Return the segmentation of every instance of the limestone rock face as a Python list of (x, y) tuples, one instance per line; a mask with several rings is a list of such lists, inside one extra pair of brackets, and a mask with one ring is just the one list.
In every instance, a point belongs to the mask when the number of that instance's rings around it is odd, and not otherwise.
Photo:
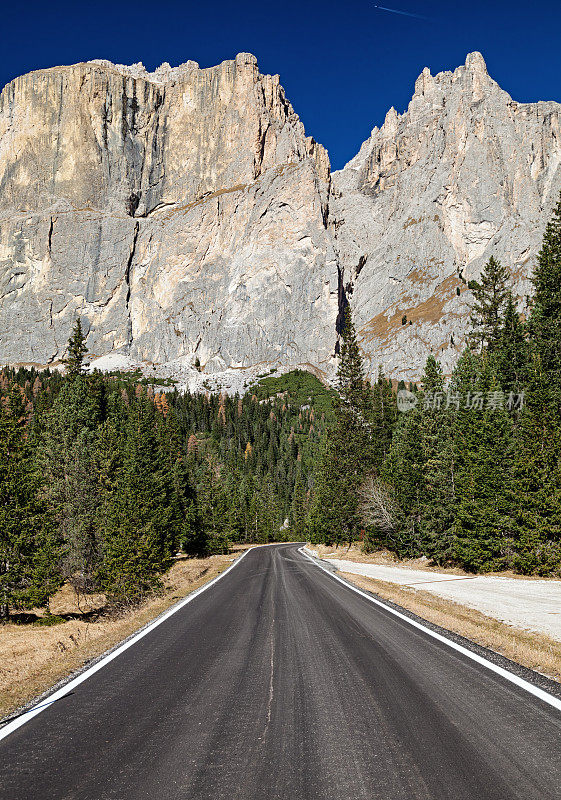
[(286, 366), (305, 364), (330, 372), (346, 300), (351, 302), (370, 373), (382, 366), (391, 378), (417, 379), (431, 350), (449, 373), (463, 344), (469, 317), (469, 279), (476, 278), (491, 253), (511, 268), (521, 307), (530, 289), (529, 281), (545, 225), (561, 187), (561, 105), (554, 103), (518, 104), (489, 77), (482, 56), (474, 52), (460, 68), (433, 76), (426, 68), (418, 79), (408, 111), (399, 116), (393, 108), (347, 167), (331, 176), (327, 152), (306, 134), (276, 77), (260, 74), (254, 57), (246, 53), (207, 70), (190, 61), (173, 69), (168, 63), (149, 74), (141, 64), (126, 66), (98, 61), (32, 72), (7, 85), (0, 96), (0, 362), (53, 364), (61, 359), (76, 316), (81, 316), (91, 354), (114, 354), (139, 362), (192, 365), (198, 358), (207, 373), (268, 364)]
[(127, 67), (102, 61), (37, 71), (12, 81), (0, 95), (0, 351), (3, 361), (51, 363), (61, 358), (75, 317), (79, 313), (88, 332), (88, 346), (96, 356), (120, 349), (134, 357), (157, 362), (182, 357), (198, 357), (208, 370), (267, 362), (328, 364), (334, 349), (339, 275), (331, 238), (326, 226), (330, 176), (327, 153), (306, 135), (276, 76), (260, 75), (254, 56), (240, 53), (235, 60), (204, 70), (192, 61), (173, 69), (167, 63), (151, 74), (140, 65)]
[(387, 374), (399, 379), (419, 377), (428, 352), (434, 352), (449, 373), (462, 346), (469, 320), (467, 281), (477, 277), (491, 254), (511, 269), (521, 307), (530, 290), (529, 281), (546, 224), (561, 189), (561, 105), (553, 102), (519, 105), (490, 78), (480, 53), (471, 53), (463, 67), (433, 76), (426, 68), (420, 76), (407, 111), (400, 116), (391, 108), (381, 129), (375, 128), (354, 159), (333, 176), (331, 222), (346, 289), (372, 373), (382, 364)]

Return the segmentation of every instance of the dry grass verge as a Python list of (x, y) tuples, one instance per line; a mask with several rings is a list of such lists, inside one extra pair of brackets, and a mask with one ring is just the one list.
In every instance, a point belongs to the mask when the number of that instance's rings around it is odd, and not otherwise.
[(230, 555), (218, 555), (205, 558), (183, 558), (178, 560), (165, 576), (163, 592), (118, 617), (94, 613), (103, 608), (105, 601), (104, 595), (89, 596), (78, 608), (73, 591), (67, 585), (51, 600), (50, 609), (53, 615), (72, 615), (72, 619), (52, 625), (6, 623), (0, 626), (0, 719), (46, 690), (69, 674), (115, 645), (155, 618), (176, 602), (215, 577), (232, 563), (233, 558), (246, 547), (236, 547)]
[(542, 634), (525, 631), (508, 625), (460, 604), (436, 596), (428, 592), (411, 587), (405, 587), (366, 577), (342, 572), (341, 575), (350, 582), (377, 595), (381, 598), (395, 603), (428, 621), (498, 653), (524, 666), (561, 682), (561, 643)]
[[(340, 546), (328, 546), (321, 544), (313, 544), (307, 543), (308, 548), (317, 552), (320, 558), (332, 558), (351, 561), (358, 563), (397, 567), (470, 577), (474, 577), (474, 574), (457, 567), (440, 566), (436, 565), (427, 557), (421, 557), (409, 559), (400, 559), (389, 550), (381, 549), (366, 554), (359, 544), (352, 544), (350, 548), (346, 545)], [(541, 581), (548, 580), (559, 581), (556, 577), (522, 575), (509, 570), (481, 573), (487, 577), (506, 577), (521, 580), (536, 580)]]

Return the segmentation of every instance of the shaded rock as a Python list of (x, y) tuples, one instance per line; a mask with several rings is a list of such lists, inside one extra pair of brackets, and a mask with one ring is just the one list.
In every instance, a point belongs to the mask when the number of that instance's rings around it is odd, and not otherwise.
[[(393, 378), (418, 378), (428, 354), (433, 351), (449, 373), (462, 349), (469, 324), (469, 280), (477, 277), (491, 254), (511, 269), (520, 309), (531, 291), (530, 278), (545, 226), (561, 189), (561, 105), (553, 103), (518, 104), (489, 77), (482, 54), (471, 53), (463, 67), (433, 76), (426, 68), (418, 79), (407, 111), (401, 115), (391, 108), (381, 129), (375, 128), (354, 159), (333, 175), (334, 199), (331, 205), (331, 220), (345, 283), (352, 289), (351, 303), (371, 372), (375, 372), (380, 364)], [(402, 325), (404, 313), (411, 324)]]

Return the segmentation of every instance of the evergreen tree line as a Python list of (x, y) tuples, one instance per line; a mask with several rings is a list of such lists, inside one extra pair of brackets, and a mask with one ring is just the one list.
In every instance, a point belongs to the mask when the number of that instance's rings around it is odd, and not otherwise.
[(295, 521), (303, 519), (313, 483), (313, 476), (332, 414), (332, 392), (327, 391), (318, 380), (308, 373), (297, 370), (277, 378), (268, 377), (252, 392), (240, 396), (169, 393), (168, 399), (179, 425), (181, 435), (186, 444), (188, 462), (206, 532), (216, 550), (229, 542), (260, 543), (290, 539), (294, 535)]
[(181, 544), (191, 543), (196, 525), (194, 496), (175, 421), (161, 414), (146, 393), (111, 391), (104, 380), (76, 374), (62, 381), (60, 389), (50, 405), (39, 390), (36, 408), (16, 382), (3, 399), (0, 420), (0, 612), (5, 618), (11, 610), (45, 605), (54, 592), (67, 580), (79, 594), (102, 590), (117, 603), (136, 601), (159, 587), (160, 577)]
[(289, 537), (289, 522), (300, 514), (310, 492), (312, 474), (331, 412), (331, 395), (311, 374), (299, 372), (263, 381), (251, 395), (239, 396), (163, 393), (120, 375), (85, 374), (85, 343), (79, 319), (69, 344), (65, 373), (5, 368), (0, 373), (0, 616), (7, 617), (11, 611), (44, 606), (65, 581), (79, 594), (103, 591), (114, 605), (135, 602), (161, 587), (161, 577), (179, 550), (191, 556), (227, 552), (231, 542), (265, 542)]
[(427, 556), (439, 565), (455, 564), (472, 571), (511, 569), (528, 574), (559, 574), (561, 565), (561, 200), (546, 230), (533, 279), (534, 293), (524, 320), (519, 314), (509, 285), (509, 272), (492, 257), (484, 268), (480, 281), (469, 283), (474, 297), (469, 342), (448, 382), (435, 356), (429, 354), (420, 387), (399, 385), (397, 397), (382, 376), (372, 388), (365, 380), (352, 319), (347, 320), (338, 379), (340, 397), (336, 410), (336, 422), (328, 436), (314, 497), (306, 522), (311, 540), (332, 543), (364, 538), (366, 550), (385, 546), (401, 557)]

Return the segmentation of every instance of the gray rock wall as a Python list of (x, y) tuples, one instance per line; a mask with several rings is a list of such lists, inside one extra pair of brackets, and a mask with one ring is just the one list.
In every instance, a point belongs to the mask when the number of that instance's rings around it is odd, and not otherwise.
[(242, 54), (211, 69), (200, 69), (193, 61), (172, 69), (167, 63), (151, 74), (139, 64), (128, 67), (101, 61), (37, 71), (9, 83), (0, 96), (0, 362), (55, 363), (62, 357), (76, 314), (83, 318), (91, 353), (99, 356), (118, 351), (137, 361), (193, 363), (198, 357), (207, 372), (266, 364), (310, 364), (326, 371), (333, 369), (337, 322), (347, 299), (352, 305), (370, 372), (382, 365), (391, 377), (418, 378), (429, 351), (436, 353), (449, 373), (463, 344), (469, 317), (468, 279), (476, 277), (491, 253), (510, 267), (522, 308), (542, 233), (561, 186), (561, 105), (554, 103), (517, 104), (489, 77), (481, 54), (472, 53), (461, 68), (434, 76), (424, 69), (407, 112), (399, 116), (393, 108), (347, 167), (331, 176), (327, 152), (306, 135), (276, 76), (260, 75), (254, 56)]
[(432, 76), (427, 68), (420, 76), (407, 111), (400, 116), (391, 108), (381, 129), (375, 128), (355, 158), (333, 177), (335, 199), (331, 205), (331, 218), (339, 260), (344, 270), (344, 280), (371, 370), (375, 372), (380, 364), (391, 377), (417, 377), (429, 352), (435, 352), (448, 373), (455, 363), (469, 325), (469, 280), (477, 277), (491, 254), (511, 269), (521, 309), (532, 288), (529, 281), (546, 224), (561, 189), (561, 105), (554, 103), (518, 104), (489, 77), (482, 55), (473, 52), (459, 69)]
[(328, 363), (334, 351), (338, 274), (332, 242), (326, 227), (330, 174), (327, 153), (306, 135), (276, 76), (260, 76), (254, 56), (243, 54), (216, 67), (200, 70), (193, 61), (172, 70), (167, 64), (151, 75), (138, 64), (131, 68), (99, 62), (39, 71), (13, 81), (0, 96), (0, 352), (2, 360), (50, 363), (60, 360), (76, 314), (80, 314), (89, 333), (88, 346), (96, 356), (121, 348), (133, 357), (158, 362), (184, 356), (198, 357), (208, 370), (272, 361)]

